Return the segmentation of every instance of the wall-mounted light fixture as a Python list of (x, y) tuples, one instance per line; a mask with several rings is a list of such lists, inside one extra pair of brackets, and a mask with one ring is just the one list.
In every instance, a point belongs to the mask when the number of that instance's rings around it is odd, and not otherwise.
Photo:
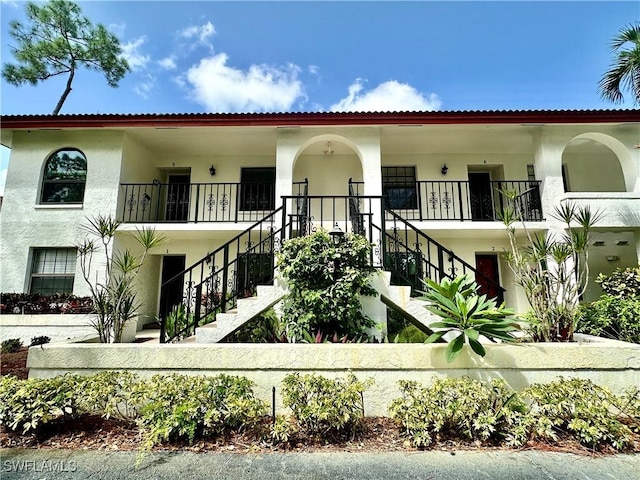
[(333, 150), (331, 145), (331, 141), (327, 141), (327, 147), (324, 151), (324, 154), (327, 155), (333, 155), (335, 151)]
[(612, 262), (617, 261), (620, 259), (619, 256), (615, 255), (608, 255), (606, 258), (608, 262)]
[(444, 177), (446, 175), (448, 171), (448, 167), (445, 162), (441, 168), (441, 173)]
[(215, 176), (216, 174), (216, 170), (214, 166), (212, 164), (209, 168), (209, 172), (211, 176)]

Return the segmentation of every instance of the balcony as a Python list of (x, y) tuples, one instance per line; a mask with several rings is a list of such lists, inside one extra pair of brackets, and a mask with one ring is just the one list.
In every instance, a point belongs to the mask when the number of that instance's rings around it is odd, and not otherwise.
[[(122, 198), (119, 210), (119, 219), (125, 223), (184, 223), (217, 222), (254, 222), (260, 220), (275, 209), (275, 184), (221, 183), (161, 183), (156, 181), (152, 183), (124, 183), (120, 185)], [(306, 182), (297, 182), (294, 186), (294, 193), (301, 196), (305, 191)]]
[[(540, 182), (527, 180), (502, 180), (481, 182), (469, 181), (418, 181), (414, 183), (383, 185), (383, 193), (387, 200), (386, 207), (407, 220), (422, 221), (500, 221), (499, 215), (505, 205), (505, 198), (500, 192), (508, 191), (513, 193), (526, 221), (544, 221), (540, 196)], [(363, 182), (350, 182), (354, 195), (361, 195)]]

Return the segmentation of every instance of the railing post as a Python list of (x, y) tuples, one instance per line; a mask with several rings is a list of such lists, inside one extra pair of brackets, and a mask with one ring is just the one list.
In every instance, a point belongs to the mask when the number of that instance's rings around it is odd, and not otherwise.
[[(459, 180), (457, 183), (458, 191), (458, 198), (460, 209), (460, 220), (463, 221), (464, 219), (464, 208), (463, 203), (462, 188), (462, 184)], [(467, 193), (467, 199), (469, 203), (471, 201), (470, 200), (468, 192)], [(464, 184), (467, 185), (466, 181)]]
[(199, 283), (196, 288), (195, 297), (195, 303), (196, 301), (194, 316), (193, 334), (195, 335), (197, 327), (201, 318), (202, 296), (202, 283)]
[(196, 184), (196, 195), (195, 210), (195, 214), (194, 223), (198, 223), (199, 206), (200, 194), (200, 183)]
[(223, 273), (222, 296), (221, 301), (221, 309), (222, 313), (226, 313), (226, 303), (228, 283), (228, 277), (229, 247), (226, 243), (223, 252), (223, 269), (222, 267)]

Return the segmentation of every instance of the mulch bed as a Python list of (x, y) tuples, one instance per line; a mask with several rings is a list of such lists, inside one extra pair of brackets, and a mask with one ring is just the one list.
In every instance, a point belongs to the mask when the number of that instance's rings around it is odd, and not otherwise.
[[(420, 451), (412, 446), (395, 421), (386, 417), (365, 417), (361, 432), (354, 438), (334, 439), (330, 441), (297, 433), (288, 444), (273, 445), (269, 437), (270, 418), (265, 417), (261, 423), (246, 431), (230, 432), (223, 437), (196, 439), (192, 445), (182, 441), (157, 445), (153, 450), (242, 453), (295, 452), (361, 452)], [(40, 427), (37, 432), (22, 435), (0, 426), (0, 448), (51, 448), (55, 449), (132, 451), (140, 448), (142, 437), (136, 425), (114, 419), (106, 419), (96, 415), (83, 415), (73, 419), (56, 419)], [(568, 438), (554, 443), (532, 442), (524, 446), (522, 450), (530, 449), (572, 453), (582, 455), (599, 455), (616, 453), (611, 447), (600, 451), (591, 450)], [(12, 374), (26, 380), (28, 371), (26, 367), (28, 348), (24, 348), (15, 353), (3, 354), (1, 359), (2, 369), (0, 375)], [(505, 450), (505, 447), (482, 445), (478, 442), (461, 441), (457, 439), (442, 438), (431, 449), (447, 451), (454, 455), (456, 450)], [(640, 435), (635, 434), (632, 452), (640, 454)]]
[(18, 352), (10, 353), (1, 353), (1, 366), (0, 375), (13, 375), (20, 379), (24, 379), (28, 378), (28, 370), (26, 366), (28, 351), (28, 347), (23, 347)]

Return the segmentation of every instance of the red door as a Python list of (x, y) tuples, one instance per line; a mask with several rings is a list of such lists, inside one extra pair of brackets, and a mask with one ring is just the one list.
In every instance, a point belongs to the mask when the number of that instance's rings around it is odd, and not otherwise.
[(476, 281), (480, 287), (478, 291), (480, 295), (486, 294), (488, 298), (498, 298), (498, 302), (502, 304), (503, 298), (502, 292), (499, 287), (500, 283), (499, 278), (499, 272), (497, 255), (493, 254), (476, 254)]

